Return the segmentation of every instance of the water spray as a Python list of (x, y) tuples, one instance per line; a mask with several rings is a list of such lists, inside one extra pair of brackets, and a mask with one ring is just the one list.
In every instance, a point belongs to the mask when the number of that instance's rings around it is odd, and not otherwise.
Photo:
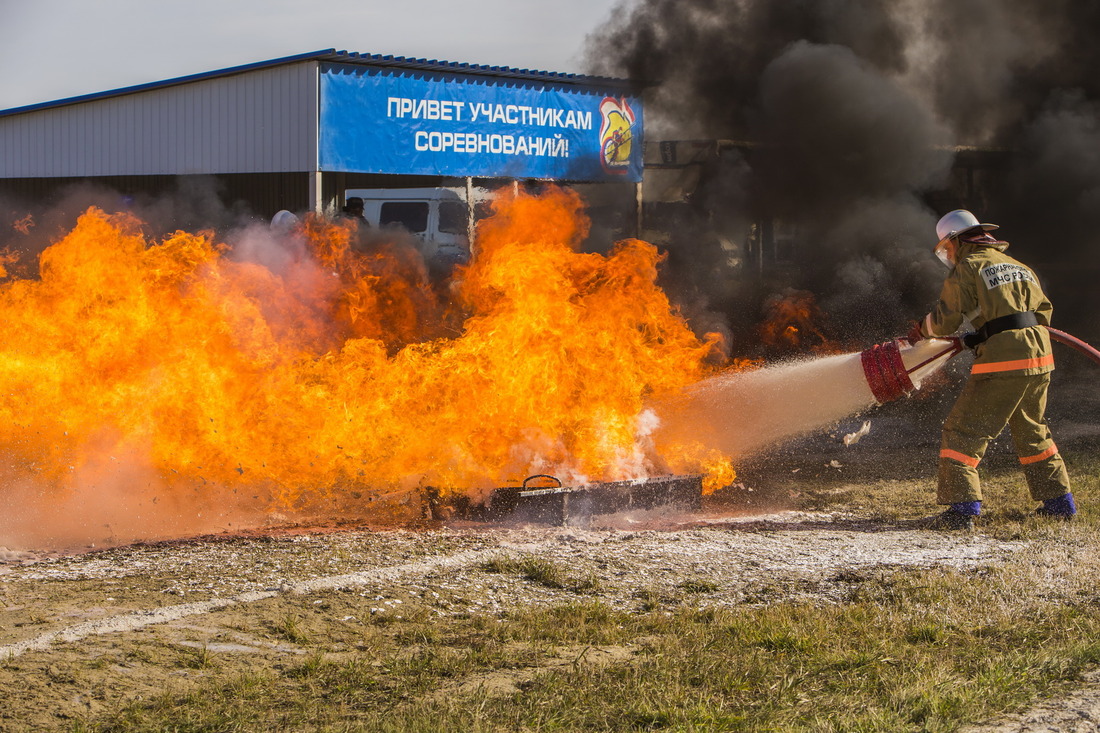
[[(961, 337), (928, 338), (914, 343), (900, 338), (877, 344), (861, 352), (798, 360), (750, 371), (729, 371), (699, 382), (682, 395), (651, 405), (661, 420), (659, 439), (688, 445), (701, 443), (735, 458), (747, 456), (791, 438), (829, 428), (840, 421), (874, 407), (910, 395), (966, 348)], [(1100, 364), (1100, 351), (1082, 341), (1056, 329), (1048, 329), (1053, 339), (1074, 348)]]

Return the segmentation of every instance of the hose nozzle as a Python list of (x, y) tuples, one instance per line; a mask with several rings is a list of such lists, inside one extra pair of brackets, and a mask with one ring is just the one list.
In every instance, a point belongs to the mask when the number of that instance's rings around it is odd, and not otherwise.
[(912, 343), (906, 339), (896, 339), (875, 345), (861, 353), (861, 364), (869, 387), (876, 401), (880, 404), (892, 401), (909, 394), (919, 388), (924, 379), (941, 368), (964, 348), (959, 337), (926, 339)]

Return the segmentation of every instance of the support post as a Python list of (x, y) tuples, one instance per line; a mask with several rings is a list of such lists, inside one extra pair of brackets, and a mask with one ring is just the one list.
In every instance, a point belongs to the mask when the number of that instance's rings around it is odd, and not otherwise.
[(345, 191), (347, 187), (346, 182), (347, 177), (345, 172), (336, 172), (325, 178), (330, 186), (335, 186), (334, 192), (330, 194), (329, 199), (324, 203), (326, 207), (331, 206), (333, 215), (342, 210), (346, 204)]
[(308, 194), (309, 206), (312, 211), (317, 214), (322, 214), (324, 210), (324, 205), (322, 185), (322, 174), (320, 170), (309, 171), (309, 190)]
[(473, 197), (473, 180), (471, 176), (467, 176), (465, 180), (467, 210), (467, 236), (471, 259), (475, 256), (475, 203)]
[(644, 207), (643, 184), (642, 180), (635, 183), (635, 204), (636, 208), (635, 215), (635, 238), (641, 239), (644, 227)]

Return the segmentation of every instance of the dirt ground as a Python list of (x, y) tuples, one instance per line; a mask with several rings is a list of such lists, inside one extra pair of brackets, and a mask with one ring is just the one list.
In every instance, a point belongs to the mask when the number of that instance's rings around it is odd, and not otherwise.
[[(9, 557), (0, 568), (0, 684), (6, 692), (0, 712), (1, 730), (49, 730), (81, 717), (202, 678), (202, 655), (213, 654), (245, 669), (277, 667), (306, 653), (289, 634), (264, 633), (296, 619), (302, 634), (325, 633), (332, 654), (353, 653), (357, 630), (376, 613), (399, 616), (405, 607), (437, 615), (483, 613), (491, 615), (526, 606), (560, 603), (568, 592), (527, 582), (516, 576), (485, 571), (484, 563), (505, 553), (533, 553), (563, 563), (573, 575), (598, 579), (601, 602), (620, 608), (637, 608), (653, 598), (677, 598), (686, 580), (706, 581), (714, 591), (698, 599), (702, 605), (735, 605), (793, 599), (839, 602), (875, 572), (896, 566), (974, 568), (995, 564), (1019, 553), (1037, 551), (1026, 542), (996, 539), (982, 534), (937, 533), (878, 524), (838, 514), (787, 511), (750, 517), (616, 517), (610, 527), (518, 528), (444, 527), (413, 531), (306, 530), (286, 528), (255, 536), (222, 536), (125, 547), (47, 558)], [(1044, 707), (1036, 721), (974, 729), (985, 731), (1077, 730), (1066, 726), (1075, 721), (1098, 721), (1099, 685), (1061, 703)]]
[[(374, 616), (488, 614), (568, 600), (571, 591), (528, 582), (513, 574), (487, 572), (486, 563), (503, 555), (527, 553), (549, 558), (600, 585), (599, 601), (623, 610), (682, 596), (685, 582), (705, 582), (710, 590), (692, 600), (700, 605), (729, 606), (797, 599), (828, 603), (842, 601), (874, 574), (898, 567), (978, 569), (1031, 553), (1041, 563), (1050, 546), (983, 533), (940, 533), (917, 529), (902, 522), (874, 521), (841, 511), (812, 511), (797, 489), (804, 478), (835, 475), (851, 482), (883, 472), (882, 451), (891, 452), (890, 469), (901, 477), (928, 471), (919, 457), (932, 454), (945, 401), (934, 397), (904, 413), (883, 408), (867, 441), (871, 450), (838, 452), (838, 437), (859, 424), (858, 420), (746, 465), (735, 503), (710, 503), (694, 515), (642, 514), (598, 518), (584, 527), (517, 527), (435, 522), (403, 529), (374, 530), (348, 525), (311, 526), (274, 525), (261, 530), (117, 547), (45, 552), (24, 548), (0, 549), (0, 731), (67, 729), (73, 721), (202, 681), (207, 655), (217, 655), (222, 670), (277, 668), (308, 653), (295, 639), (323, 635), (331, 655), (358, 653), (364, 627)], [(1100, 676), (1093, 675), (1072, 696), (1045, 702), (1032, 711), (968, 729), (976, 733), (1100, 730)], [(1066, 408), (1060, 426), (1067, 444), (1099, 445), (1097, 424)], [(1067, 388), (1061, 400), (1094, 409), (1096, 397)]]

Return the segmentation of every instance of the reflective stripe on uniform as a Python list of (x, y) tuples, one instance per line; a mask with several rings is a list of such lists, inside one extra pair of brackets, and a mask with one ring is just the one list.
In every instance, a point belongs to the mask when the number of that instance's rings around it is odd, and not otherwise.
[(994, 373), (998, 372), (1020, 370), (1054, 365), (1054, 359), (1053, 354), (1048, 354), (1043, 357), (1008, 361), (984, 363), (975, 363), (972, 368), (972, 374)]
[(981, 460), (947, 448), (940, 450), (940, 458), (949, 458), (971, 467), (977, 467), (980, 461)]
[(1027, 465), (1039, 462), (1056, 455), (1058, 452), (1056, 445), (1052, 443), (1050, 447), (1041, 453), (1032, 456), (1024, 457), (1020, 457), (1019, 460), (1022, 465)]

